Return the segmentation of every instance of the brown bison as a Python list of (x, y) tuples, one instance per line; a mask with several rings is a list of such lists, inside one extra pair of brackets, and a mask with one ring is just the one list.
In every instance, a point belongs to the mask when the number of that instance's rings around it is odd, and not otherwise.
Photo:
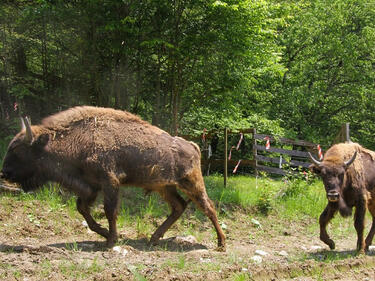
[[(355, 207), (354, 224), (357, 234), (357, 251), (362, 252), (367, 251), (372, 242), (375, 231), (375, 152), (366, 149), (355, 143), (341, 143), (333, 146), (327, 151), (322, 162), (316, 160), (310, 153), (310, 157), (313, 163), (310, 167), (312, 171), (319, 175), (322, 179), (325, 187), (328, 203), (321, 215), (319, 220), (320, 224), (320, 239), (332, 249), (335, 249), (335, 244), (326, 231), (326, 227), (337, 211), (344, 217), (350, 216), (352, 212), (352, 208)], [(365, 241), (364, 238), (364, 230), (365, 214), (367, 207), (373, 218), (371, 229)]]
[[(24, 191), (34, 190), (48, 181), (57, 182), (77, 195), (77, 209), (84, 217), (90, 229), (105, 237), (109, 247), (117, 241), (116, 221), (118, 212), (119, 186), (137, 186), (149, 191), (156, 191), (170, 205), (171, 214), (151, 237), (151, 242), (156, 243), (182, 214), (188, 203), (179, 195), (177, 188), (199, 207), (212, 222), (217, 232), (219, 250), (225, 250), (225, 237), (219, 224), (214, 206), (207, 195), (200, 167), (200, 151), (198, 146), (179, 137), (173, 137), (164, 131), (127, 112), (106, 108), (84, 106), (69, 109), (46, 118), (38, 126), (31, 126), (27, 118), (23, 119), (23, 128), (10, 143), (3, 162), (2, 177), (9, 181), (19, 183)], [(90, 208), (101, 190), (104, 196), (104, 211), (109, 224), (109, 229), (104, 228), (94, 220), (90, 213)]]

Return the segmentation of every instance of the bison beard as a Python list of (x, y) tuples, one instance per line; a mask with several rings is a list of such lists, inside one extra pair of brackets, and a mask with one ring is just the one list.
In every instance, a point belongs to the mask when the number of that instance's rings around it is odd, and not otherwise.
[[(179, 137), (175, 137), (127, 112), (110, 109), (84, 106), (72, 108), (44, 119), (41, 125), (31, 126), (28, 119), (23, 119), (23, 128), (10, 143), (3, 162), (2, 177), (20, 184), (25, 191), (33, 190), (48, 181), (59, 183), (77, 195), (77, 209), (85, 219), (90, 229), (107, 238), (107, 246), (111, 246), (117, 241), (117, 231), (116, 224), (119, 201), (119, 186), (137, 186), (149, 191), (157, 192), (169, 205), (172, 212), (151, 237), (151, 242), (156, 243), (183, 213), (189, 201), (194, 202), (197, 206), (211, 221), (216, 231), (219, 250), (225, 250), (225, 236), (219, 224), (214, 206), (206, 192), (200, 168), (200, 152), (198, 146)], [(90, 213), (90, 208), (101, 190), (104, 196), (104, 210), (110, 227), (106, 230), (94, 220)], [(187, 196), (188, 201), (181, 197), (177, 189)]]
[(342, 217), (348, 217), (352, 215), (352, 208), (349, 208), (346, 204), (343, 198), (340, 196), (338, 203), (338, 207), (335, 208), (338, 208), (339, 212)]
[[(320, 216), (319, 220), (320, 226), (320, 239), (332, 249), (335, 249), (335, 243), (329, 236), (327, 232), (326, 227), (337, 211), (344, 217), (351, 216), (353, 207), (355, 207), (354, 221), (354, 225), (357, 232), (357, 251), (362, 252), (369, 249), (375, 233), (375, 188), (375, 152), (366, 149), (355, 143), (341, 143), (333, 146), (327, 151), (322, 162), (318, 161), (310, 154), (310, 157), (313, 163), (309, 168), (316, 173), (322, 178), (327, 194), (328, 204)], [(368, 208), (372, 216), (372, 226), (365, 240), (364, 237), (365, 213)]]

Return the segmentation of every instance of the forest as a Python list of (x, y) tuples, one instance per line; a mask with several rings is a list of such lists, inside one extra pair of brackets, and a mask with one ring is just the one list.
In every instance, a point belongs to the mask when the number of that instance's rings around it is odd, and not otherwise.
[(48, 115), (76, 105), (91, 105), (117, 108), (129, 111), (173, 134), (200, 134), (203, 129), (256, 127), (258, 132), (308, 140), (318, 143), (330, 143), (343, 122), (350, 123), (352, 139), (371, 149), (375, 149), (375, 37), (375, 1), (355, 0), (216, 0), (15, 0), (3, 0), (0, 5), (0, 138), (5, 139), (19, 130), (19, 116), (29, 115), (34, 123)]

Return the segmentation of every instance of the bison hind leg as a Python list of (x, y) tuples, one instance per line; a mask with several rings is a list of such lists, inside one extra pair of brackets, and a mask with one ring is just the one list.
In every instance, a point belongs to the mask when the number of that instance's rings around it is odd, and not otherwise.
[(165, 221), (156, 230), (151, 237), (150, 242), (152, 244), (157, 244), (158, 240), (163, 237), (165, 233), (176, 221), (183, 213), (188, 203), (179, 195), (177, 191), (176, 186), (172, 185), (169, 185), (162, 189), (159, 193), (162, 198), (168, 203), (171, 209), (171, 213)]
[(180, 180), (179, 182), (181, 189), (195, 204), (211, 221), (213, 224), (217, 234), (218, 244), (217, 250), (221, 251), (225, 251), (225, 236), (219, 224), (216, 212), (214, 205), (210, 199), (207, 194), (202, 176), (200, 170), (195, 170), (189, 175), (185, 178)]

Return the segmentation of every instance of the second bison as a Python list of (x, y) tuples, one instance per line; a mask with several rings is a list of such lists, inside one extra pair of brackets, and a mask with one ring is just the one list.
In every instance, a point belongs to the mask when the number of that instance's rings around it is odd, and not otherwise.
[[(200, 166), (200, 152), (198, 146), (179, 137), (173, 137), (164, 131), (127, 112), (106, 108), (84, 106), (72, 108), (44, 119), (40, 125), (31, 126), (27, 118), (23, 119), (23, 130), (14, 137), (9, 146), (3, 163), (2, 177), (10, 181), (19, 183), (25, 191), (34, 190), (48, 181), (59, 183), (77, 195), (77, 209), (83, 215), (90, 229), (105, 237), (109, 247), (117, 241), (116, 221), (118, 212), (120, 186), (137, 186), (149, 191), (158, 192), (171, 208), (171, 214), (151, 237), (151, 242), (156, 243), (184, 211), (188, 202), (179, 195), (177, 188), (197, 205), (211, 221), (216, 229), (219, 249), (225, 250), (225, 236), (219, 225), (215, 209), (206, 192)], [(104, 211), (109, 224), (109, 229), (104, 228), (95, 221), (90, 213), (90, 208), (101, 190), (104, 196)]]
[[(310, 153), (310, 157), (313, 163), (310, 167), (312, 171), (319, 175), (322, 179), (325, 187), (328, 203), (321, 215), (319, 220), (320, 224), (320, 239), (332, 249), (335, 249), (335, 244), (326, 231), (326, 227), (329, 222), (337, 212), (346, 217), (351, 215), (353, 206), (355, 207), (354, 224), (357, 234), (357, 251), (362, 252), (368, 249), (372, 242), (375, 231), (375, 152), (366, 149), (355, 143), (341, 143), (335, 145), (328, 149), (324, 157), (323, 161), (317, 161)], [(364, 239), (364, 233), (365, 215), (368, 208), (373, 218), (371, 228), (365, 240)]]

